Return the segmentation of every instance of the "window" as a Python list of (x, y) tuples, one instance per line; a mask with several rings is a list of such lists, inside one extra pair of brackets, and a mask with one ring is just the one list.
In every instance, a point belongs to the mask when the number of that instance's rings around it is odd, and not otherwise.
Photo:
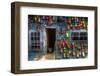
[(87, 40), (87, 32), (81, 32), (80, 35), (80, 40)]
[(72, 40), (78, 40), (79, 38), (79, 32), (72, 32), (72, 36), (71, 34), (72, 38)]
[(86, 41), (87, 39), (87, 32), (72, 32), (71, 35), (71, 39), (74, 40)]
[(40, 32), (32, 32), (31, 35), (31, 49), (34, 50), (40, 49)]

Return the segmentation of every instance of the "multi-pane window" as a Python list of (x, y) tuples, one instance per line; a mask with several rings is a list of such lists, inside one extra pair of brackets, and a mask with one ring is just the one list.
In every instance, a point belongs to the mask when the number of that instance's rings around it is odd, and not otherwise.
[(72, 36), (71, 34), (72, 40), (78, 40), (79, 38), (79, 32), (72, 32)]
[(87, 39), (87, 32), (72, 32), (71, 35), (71, 39), (74, 40), (86, 41)]
[(87, 32), (81, 32), (80, 35), (80, 40), (87, 40)]
[(31, 48), (32, 50), (36, 50), (40, 49), (40, 32), (32, 32), (31, 35)]

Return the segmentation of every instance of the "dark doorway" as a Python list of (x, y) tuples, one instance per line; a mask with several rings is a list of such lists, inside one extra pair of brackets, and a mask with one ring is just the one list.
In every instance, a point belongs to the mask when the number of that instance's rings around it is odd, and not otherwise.
[(46, 28), (47, 38), (47, 53), (53, 53), (54, 51), (55, 42), (56, 38), (56, 29), (54, 28)]

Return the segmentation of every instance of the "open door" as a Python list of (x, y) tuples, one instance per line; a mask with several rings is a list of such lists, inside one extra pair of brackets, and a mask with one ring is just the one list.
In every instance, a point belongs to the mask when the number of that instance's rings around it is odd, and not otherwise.
[(54, 51), (55, 42), (56, 38), (56, 29), (54, 28), (46, 28), (47, 38), (47, 53), (53, 53)]

